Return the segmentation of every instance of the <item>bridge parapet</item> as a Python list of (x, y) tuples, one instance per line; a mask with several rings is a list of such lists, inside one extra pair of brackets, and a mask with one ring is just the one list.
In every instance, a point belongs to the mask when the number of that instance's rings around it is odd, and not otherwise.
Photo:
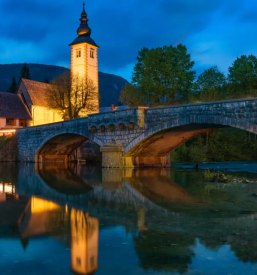
[(125, 128), (129, 125), (134, 125), (142, 129), (145, 127), (145, 109), (147, 108), (141, 107), (137, 107), (135, 108), (131, 108), (123, 110), (116, 111), (112, 111), (103, 113), (89, 115), (89, 121), (88, 125), (89, 129), (91, 131), (94, 126), (97, 131), (102, 126), (106, 127), (104, 128), (109, 128), (113, 126), (117, 127), (120, 125), (124, 125)]
[[(163, 123), (172, 122), (173, 126), (186, 124), (191, 123), (212, 123), (230, 126), (237, 126), (241, 119), (247, 119), (247, 122), (243, 123), (240, 128), (251, 131), (257, 132), (257, 98), (253, 98), (251, 99), (227, 100), (225, 101), (191, 104), (153, 108), (145, 109), (145, 127), (148, 128), (152, 127), (158, 124), (163, 126)], [(166, 125), (169, 127), (172, 125)]]

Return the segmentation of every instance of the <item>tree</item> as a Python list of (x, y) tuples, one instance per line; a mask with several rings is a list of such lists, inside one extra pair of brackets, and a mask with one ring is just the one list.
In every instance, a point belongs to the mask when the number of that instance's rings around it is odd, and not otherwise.
[[(133, 92), (133, 102), (140, 102), (140, 104), (148, 106), (154, 106), (169, 105), (176, 99), (187, 98), (193, 84), (195, 77), (195, 71), (192, 70), (194, 63), (191, 59), (191, 57), (187, 52), (187, 48), (180, 44), (176, 47), (170, 46), (166, 46), (152, 49), (144, 48), (138, 53), (137, 62), (134, 69), (131, 86), (126, 87), (122, 94), (121, 100), (127, 99), (128, 91)], [(122, 101), (126, 104), (127, 102)]]
[(197, 95), (201, 101), (213, 101), (218, 100), (225, 99), (224, 89), (223, 89), (226, 83), (226, 77), (224, 73), (220, 72), (216, 66), (210, 68), (205, 70), (202, 74), (199, 75), (197, 80), (195, 84), (196, 85)]
[(120, 97), (119, 101), (121, 106), (121, 103), (123, 103), (127, 106), (132, 107), (141, 106), (139, 105), (144, 105), (144, 101), (142, 100), (141, 99), (139, 92), (139, 91), (137, 88), (130, 84), (126, 84), (125, 88), (121, 91)]
[(233, 63), (231, 67), (229, 67), (229, 71), (228, 78), (230, 85), (231, 92), (233, 92), (233, 95), (237, 97), (248, 96), (257, 96), (257, 57), (253, 55), (242, 55), (242, 56), (236, 59)]
[(12, 93), (16, 93), (17, 89), (17, 84), (15, 76), (13, 76), (11, 83), (7, 91), (7, 92)]
[[(168, 272), (171, 274), (178, 273), (182, 274), (187, 273), (189, 267), (195, 254), (192, 248), (195, 244), (195, 239), (191, 236), (182, 232), (161, 232), (151, 230), (147, 231), (144, 231), (133, 237), (134, 247), (136, 253), (137, 253), (140, 266), (146, 271), (155, 271)], [(176, 246), (172, 246), (175, 242)]]
[(26, 63), (24, 63), (21, 69), (20, 76), (20, 78), (29, 79), (31, 79), (30, 74), (29, 68), (28, 67)]
[(46, 92), (46, 99), (48, 103), (49, 108), (54, 109), (59, 112), (63, 119), (73, 119), (81, 117), (93, 112), (98, 112), (99, 107), (99, 103), (98, 92), (96, 92), (96, 87), (91, 79), (86, 82), (83, 78), (75, 77), (71, 77), (70, 72), (66, 72), (53, 80), (51, 84)]

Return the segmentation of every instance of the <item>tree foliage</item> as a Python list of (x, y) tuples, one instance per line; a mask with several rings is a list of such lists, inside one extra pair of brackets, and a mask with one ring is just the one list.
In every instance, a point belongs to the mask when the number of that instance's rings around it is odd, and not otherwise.
[(119, 102), (124, 103), (128, 106), (133, 107), (137, 106), (144, 105), (144, 100), (139, 93), (139, 89), (137, 89), (134, 85), (130, 84), (127, 84), (121, 93), (120, 97)]
[(15, 76), (13, 76), (11, 83), (7, 91), (7, 92), (12, 93), (16, 93), (18, 86), (17, 88), (17, 84)]
[(242, 55), (241, 57), (237, 58), (229, 69), (228, 79), (230, 84), (230, 89), (233, 94), (237, 97), (242, 97), (257, 96), (257, 57), (253, 55)]
[(225, 99), (225, 97), (226, 97), (224, 88), (226, 84), (226, 78), (225, 74), (219, 71), (217, 67), (218, 66), (215, 66), (208, 69), (204, 70), (204, 72), (198, 76), (197, 80), (195, 84), (195, 89), (197, 93), (196, 95), (200, 101), (216, 101), (221, 99)]
[(191, 59), (191, 57), (188, 53), (186, 47), (180, 44), (176, 47), (170, 46), (166, 46), (152, 49), (144, 48), (138, 53), (137, 62), (134, 68), (131, 85), (126, 86), (124, 90), (121, 94), (121, 101), (130, 106), (134, 106), (137, 104), (148, 106), (154, 106), (169, 105), (173, 103), (175, 99), (187, 98), (193, 84), (195, 77), (195, 71), (192, 70), (194, 63)]
[(28, 67), (26, 63), (24, 63), (21, 69), (20, 76), (21, 80), (22, 78), (27, 79), (31, 79), (30, 72)]
[(57, 110), (59, 112), (63, 119), (73, 119), (85, 116), (89, 113), (97, 112), (99, 107), (98, 104), (98, 93), (96, 93), (96, 87), (91, 79), (86, 82), (83, 78), (75, 77), (71, 77), (70, 73), (67, 72), (54, 79), (46, 92), (46, 99), (50, 108)]
[(212, 131), (208, 134), (202, 134), (197, 137), (193, 138), (182, 145), (175, 150), (171, 155), (172, 161), (177, 162), (181, 162), (188, 161), (192, 162), (215, 161), (236, 161), (243, 160), (245, 161), (256, 160), (257, 150), (257, 145), (254, 134), (250, 134), (250, 140), (248, 140), (247, 132), (239, 129), (233, 128), (228, 128)]

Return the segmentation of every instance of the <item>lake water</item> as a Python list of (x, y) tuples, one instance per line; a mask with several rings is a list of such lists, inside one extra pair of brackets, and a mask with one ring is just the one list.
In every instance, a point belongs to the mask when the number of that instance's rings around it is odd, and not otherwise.
[(196, 275), (213, 274), (226, 275), (257, 274), (257, 183), (248, 183), (242, 182), (230, 184), (218, 183), (208, 183), (204, 178), (202, 169), (212, 169), (224, 171), (235, 176), (257, 182), (257, 162), (228, 162), (224, 163), (203, 163), (198, 170), (193, 169), (195, 164), (176, 164), (170, 169), (104, 169), (93, 167), (70, 165), (66, 167), (56, 164), (52, 164), (36, 166), (32, 164), (0, 164), (0, 275), (59, 274), (99, 274), (121, 275), (148, 274), (152, 275), (167, 274), (185, 274)]

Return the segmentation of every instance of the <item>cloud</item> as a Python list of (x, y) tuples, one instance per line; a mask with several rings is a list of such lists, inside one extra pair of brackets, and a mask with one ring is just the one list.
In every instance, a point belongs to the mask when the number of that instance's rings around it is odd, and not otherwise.
[[(90, 26), (92, 30), (92, 37), (100, 47), (99, 52), (99, 64), (100, 70), (112, 73), (121, 73), (123, 77), (130, 78), (133, 65), (136, 61), (137, 52), (145, 46), (149, 48), (181, 43), (185, 43), (200, 69), (215, 64), (224, 69), (229, 66), (229, 62), (238, 55), (257, 50), (255, 34), (256, 30), (255, 17), (255, 12), (257, 5), (250, 0), (218, 0), (214, 1), (198, 0), (132, 0), (128, 1), (108, 0), (95, 0), (86, 5)], [(76, 31), (79, 25), (79, 19), (82, 8), (82, 0), (22, 0), (0, 0), (0, 16), (1, 20), (0, 29), (0, 46), (2, 50), (0, 54), (0, 62), (10, 63), (25, 62), (40, 62), (46, 64), (69, 64), (70, 52), (68, 45), (76, 36)]]

